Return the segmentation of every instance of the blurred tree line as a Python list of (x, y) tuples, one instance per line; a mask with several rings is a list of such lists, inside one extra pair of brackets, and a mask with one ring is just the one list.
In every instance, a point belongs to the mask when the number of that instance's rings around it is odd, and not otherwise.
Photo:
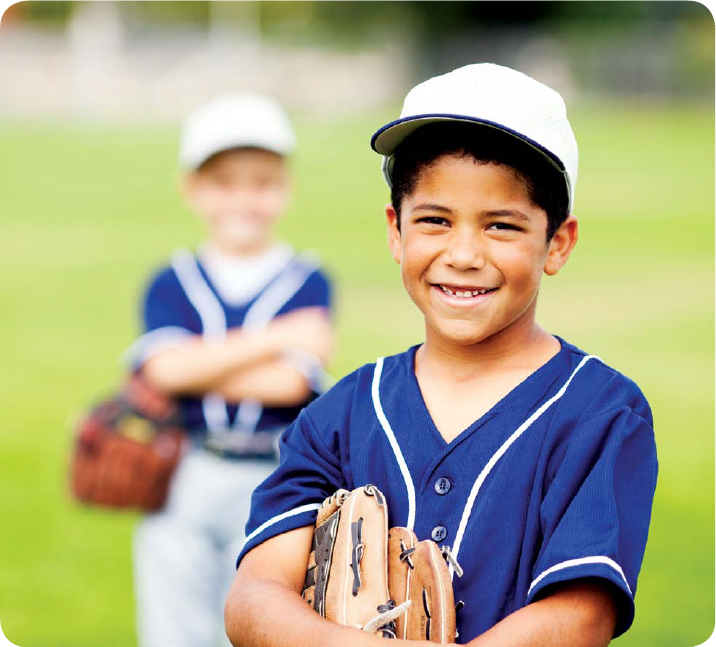
[[(409, 29), (427, 35), (447, 37), (454, 31), (473, 25), (496, 24), (550, 24), (562, 26), (589, 23), (596, 29), (613, 28), (625, 29), (645, 21), (701, 20), (710, 15), (707, 9), (698, 3), (675, 0), (651, 0), (635, 2), (630, 0), (572, 1), (385, 1), (269, 0), (224, 2), (219, 0), (220, 4), (234, 4), (238, 16), (245, 16), (247, 11), (239, 5), (255, 5), (260, 27), (267, 37), (277, 33), (284, 37), (283, 27), (301, 25), (314, 37), (320, 35), (330, 40), (338, 34), (342, 41), (363, 41), (392, 30), (399, 32)], [(129, 20), (158, 25), (188, 25), (208, 27), (211, 20), (213, 2), (190, 0), (143, 1), (134, 0), (121, 2), (121, 10)], [(8, 11), (14, 20), (46, 23), (62, 23), (68, 20), (78, 2), (73, 0), (31, 0), (13, 5)]]
[[(540, 57), (554, 61), (569, 60), (570, 76), (579, 84), (610, 92), (713, 97), (714, 67), (714, 20), (707, 8), (698, 3), (678, 0), (526, 1), (332, 1), (328, 0), (268, 1), (129, 1), (116, 3), (129, 38), (150, 38), (159, 32), (206, 31), (235, 32), (236, 38), (249, 37), (264, 43), (285, 46), (319, 46), (347, 51), (395, 42), (409, 49), (416, 79), (474, 60), (488, 60), (509, 65)], [(33, 24), (48, 28), (65, 25), (81, 2), (66, 0), (30, 0), (9, 7), (2, 21)]]

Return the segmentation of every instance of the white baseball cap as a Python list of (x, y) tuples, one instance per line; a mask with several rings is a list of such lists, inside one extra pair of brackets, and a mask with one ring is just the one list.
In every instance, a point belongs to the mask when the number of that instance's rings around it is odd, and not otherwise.
[(578, 152), (576, 140), (566, 115), (565, 103), (558, 92), (522, 73), (496, 64), (480, 63), (465, 66), (443, 75), (431, 78), (416, 86), (407, 94), (399, 119), (380, 128), (371, 139), (371, 148), (384, 156), (382, 167), (384, 177), (390, 188), (392, 184), (393, 152), (406, 137), (425, 124), (439, 122), (466, 122), (494, 128), (516, 137), (539, 152), (562, 173), (565, 179), (570, 212), (572, 208), (578, 168)]
[(218, 96), (197, 108), (185, 121), (182, 129), (179, 154), (179, 163), (185, 169), (194, 170), (216, 153), (235, 148), (252, 147), (268, 150), (284, 156), (290, 153), (295, 145), (295, 137), (291, 125), (285, 112), (275, 100), (262, 95), (237, 93)]

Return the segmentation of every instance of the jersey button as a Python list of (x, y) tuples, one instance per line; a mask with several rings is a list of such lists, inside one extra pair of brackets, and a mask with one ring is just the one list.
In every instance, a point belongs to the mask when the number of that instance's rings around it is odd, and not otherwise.
[(447, 529), (443, 526), (437, 526), (433, 528), (431, 535), (432, 539), (437, 542), (443, 541), (447, 536)]
[(442, 477), (437, 479), (434, 486), (435, 490), (439, 495), (443, 495), (447, 493), (451, 488), (451, 484), (448, 478)]

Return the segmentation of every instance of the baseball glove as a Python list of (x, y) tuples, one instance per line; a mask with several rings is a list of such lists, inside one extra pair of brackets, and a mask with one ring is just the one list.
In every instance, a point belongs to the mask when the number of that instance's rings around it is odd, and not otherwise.
[(389, 531), (388, 544), (389, 587), (392, 600), (398, 605), (409, 599), (412, 603), (405, 613), (396, 619), (396, 636), (402, 639), (431, 641), (437, 643), (452, 643), (456, 637), (456, 612), (451, 579), (447, 563), (448, 559), (452, 563), (458, 576), (462, 576), (462, 571), (450, 554), (447, 548), (442, 551), (433, 540), (417, 541), (414, 531), (403, 527), (394, 527)]
[(447, 643), (455, 640), (455, 612), (450, 574), (443, 553), (433, 541), (417, 542), (414, 533), (406, 528), (394, 528), (389, 531), (386, 499), (375, 486), (367, 485), (351, 492), (340, 490), (324, 501), (318, 512), (302, 597), (322, 616), (337, 623), (355, 627), (388, 638), (400, 638)]
[(138, 374), (132, 377), (122, 391), (97, 405), (78, 425), (70, 471), (72, 493), (79, 501), (114, 508), (138, 508), (148, 512), (162, 507), (166, 498), (171, 477), (183, 451), (185, 435), (181, 428), (177, 404), (147, 384)]

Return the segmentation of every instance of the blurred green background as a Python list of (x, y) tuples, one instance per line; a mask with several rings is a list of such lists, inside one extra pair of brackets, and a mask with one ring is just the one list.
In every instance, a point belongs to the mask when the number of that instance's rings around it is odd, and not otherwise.
[[(74, 119), (5, 114), (0, 117), (0, 237), (0, 301), (4, 315), (0, 383), (0, 495), (3, 533), (0, 537), (0, 623), (7, 638), (24, 647), (126, 647), (135, 643), (130, 536), (136, 517), (84, 509), (66, 496), (66, 469), (73, 419), (92, 399), (116, 386), (123, 377), (118, 357), (138, 333), (137, 307), (145, 278), (177, 246), (194, 246), (201, 238), (202, 228), (181, 202), (177, 189), (176, 123), (123, 119)], [(623, 371), (640, 385), (653, 407), (660, 467), (650, 535), (636, 598), (637, 614), (632, 630), (613, 644), (623, 647), (689, 647), (707, 640), (714, 628), (714, 190), (713, 19), (703, 15), (688, 28), (706, 35), (706, 58), (687, 51), (679, 65), (695, 74), (688, 91), (577, 93), (569, 110), (580, 147), (580, 168), (575, 211), (580, 219), (580, 242), (561, 274), (544, 280), (539, 311), (542, 325)], [(399, 102), (333, 114), (294, 110), (300, 146), (293, 162), (295, 191), (291, 209), (280, 224), (280, 234), (299, 248), (317, 249), (336, 282), (338, 345), (332, 372), (337, 378), (380, 355), (398, 352), (422, 338), (422, 320), (402, 290), (398, 269), (388, 255), (382, 208), (389, 196), (368, 143), (372, 131), (398, 114)], [(432, 56), (423, 65), (440, 68), (442, 58)], [(392, 12), (394, 3), (367, 3)]]

